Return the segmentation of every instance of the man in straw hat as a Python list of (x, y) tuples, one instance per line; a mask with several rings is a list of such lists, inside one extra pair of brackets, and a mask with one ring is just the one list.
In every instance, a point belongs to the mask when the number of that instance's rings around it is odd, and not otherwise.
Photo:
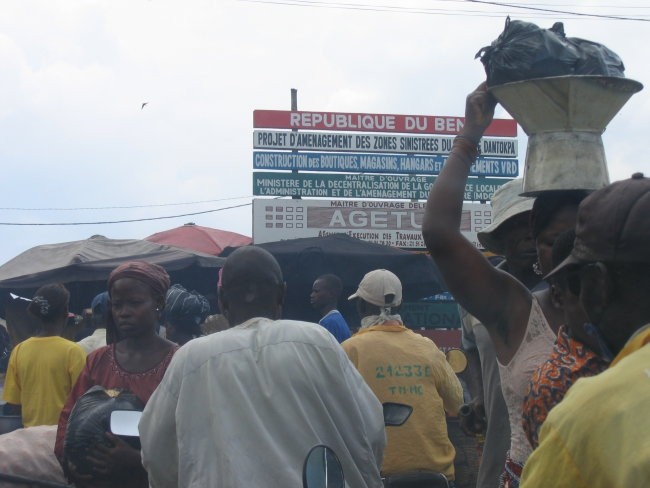
[[(507, 451), (510, 445), (510, 432), (507, 408), (503, 397), (495, 351), (488, 332), (482, 323), (459, 306), (462, 326), (462, 345), (468, 356), (469, 366), (468, 386), (473, 398), (470, 407), (479, 418), (484, 416), (487, 426), (485, 432), (474, 432), (468, 420), (470, 416), (461, 416), (461, 423), (466, 432), (486, 435), (478, 474), (477, 488), (492, 488), (498, 485), (505, 461)], [(478, 240), (487, 251), (505, 258), (497, 267), (511, 274), (530, 289), (544, 285), (539, 274), (534, 269), (537, 259), (535, 245), (530, 234), (529, 221), (534, 199), (519, 196), (523, 190), (523, 180), (519, 178), (508, 182), (495, 192), (491, 201), (493, 219), (491, 223), (477, 234)]]
[(430, 471), (442, 473), (453, 481), (455, 450), (448, 436), (445, 413), (456, 415), (463, 401), (461, 385), (445, 356), (432, 341), (406, 328), (395, 310), (402, 302), (402, 286), (398, 277), (387, 269), (377, 269), (366, 274), (354, 294), (348, 298), (357, 300), (357, 309), (361, 317), (361, 330), (342, 344), (344, 350), (381, 402), (392, 402), (410, 405), (413, 410), (407, 422), (400, 426), (387, 429), (387, 443), (381, 474), (388, 476), (414, 471)]
[(614, 183), (589, 195), (579, 207), (574, 247), (570, 255), (549, 276), (564, 271), (573, 292), (578, 295), (590, 321), (585, 328), (598, 339), (602, 357), (613, 359), (608, 370), (594, 377), (580, 379), (570, 389), (561, 403), (552, 409), (541, 429), (539, 446), (530, 457), (522, 474), (521, 488), (545, 486), (602, 488), (647, 486), (650, 475), (650, 446), (648, 442), (650, 390), (650, 252), (650, 180), (637, 173), (632, 178)]

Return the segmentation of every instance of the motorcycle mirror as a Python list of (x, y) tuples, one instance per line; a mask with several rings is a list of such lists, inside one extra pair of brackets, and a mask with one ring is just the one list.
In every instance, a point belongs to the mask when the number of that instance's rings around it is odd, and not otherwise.
[(333, 450), (327, 446), (323, 445), (317, 445), (310, 450), (303, 464), (303, 488), (345, 488), (343, 469), (340, 461)]
[(143, 412), (139, 411), (125, 410), (116, 410), (111, 412), (110, 419), (110, 432), (116, 435), (121, 436), (139, 437), (138, 425)]
[(446, 353), (446, 357), (448, 362), (451, 366), (453, 371), (457, 374), (463, 373), (466, 369), (468, 365), (468, 361), (465, 352), (460, 349), (456, 348), (450, 348)]
[(410, 416), (413, 410), (412, 406), (404, 404), (390, 402), (386, 402), (381, 405), (383, 406), (384, 420), (386, 426), (402, 426)]

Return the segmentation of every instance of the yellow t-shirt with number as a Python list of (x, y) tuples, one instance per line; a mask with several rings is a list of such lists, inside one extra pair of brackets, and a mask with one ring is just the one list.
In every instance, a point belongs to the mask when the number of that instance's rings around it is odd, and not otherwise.
[(22, 405), (22, 418), (24, 426), (47, 425), (56, 425), (63, 406), (85, 363), (86, 355), (82, 348), (75, 343), (58, 336), (32, 337), (16, 345), (11, 354), (6, 374), (2, 399), (9, 403)]
[(455, 416), (463, 402), (462, 387), (445, 356), (431, 340), (413, 332), (396, 321), (364, 328), (341, 345), (366, 382), (381, 402), (392, 402), (410, 405), (414, 410), (402, 426), (386, 426), (387, 442), (381, 471), (385, 476), (421, 470), (440, 472), (453, 479), (455, 450), (448, 436), (445, 411)]

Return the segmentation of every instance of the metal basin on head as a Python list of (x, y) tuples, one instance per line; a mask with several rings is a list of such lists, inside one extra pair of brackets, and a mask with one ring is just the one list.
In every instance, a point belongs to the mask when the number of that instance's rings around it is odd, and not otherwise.
[(608, 124), (632, 95), (642, 89), (643, 85), (636, 81), (624, 78), (596, 76), (561, 76), (521, 81), (493, 86), (488, 89), (499, 102), (521, 126), (529, 137), (524, 172), (523, 195), (534, 196), (544, 191), (555, 190), (595, 190), (606, 186), (609, 182), (605, 153), (601, 136)]

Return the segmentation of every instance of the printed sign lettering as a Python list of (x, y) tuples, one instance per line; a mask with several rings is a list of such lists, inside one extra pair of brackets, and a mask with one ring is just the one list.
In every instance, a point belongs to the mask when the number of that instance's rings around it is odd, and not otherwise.
[[(359, 134), (324, 132), (302, 132), (255, 130), (253, 134), (254, 140), (254, 149), (281, 150), (305, 150), (314, 151), (394, 153), (429, 154), (449, 155), (453, 144), (453, 137), (445, 136), (423, 135), (377, 134)], [(516, 158), (518, 151), (518, 143), (516, 138), (501, 138), (483, 137), (480, 142), (481, 155), (485, 157), (510, 158)]]
[[(426, 202), (364, 200), (299, 200), (253, 199), (253, 240), (256, 244), (296, 238), (325, 236), (337, 233), (344, 233), (352, 237), (379, 244), (408, 249), (426, 249), (421, 230)], [(489, 204), (465, 203), (462, 212), (460, 229), (464, 236), (477, 247), (481, 247), (475, 234), (492, 223), (492, 210)]]
[[(441, 155), (434, 155), (426, 156), (418, 155), (351, 153), (316, 153), (310, 152), (294, 153), (275, 151), (254, 151), (253, 156), (253, 169), (276, 170), (339, 172), (355, 172), (405, 174), (439, 174), (447, 158)], [(518, 159), (494, 158), (480, 157), (472, 166), (470, 176), (511, 177), (517, 177), (519, 172)]]
[[(340, 198), (364, 198), (426, 200), (430, 189), (437, 177), (433, 176), (367, 174), (328, 174), (306, 173), (253, 172), (253, 194), (257, 196), (286, 196)], [(509, 180), (496, 178), (470, 178), (467, 182), (464, 196), (464, 200), (471, 201), (489, 201), (495, 191)]]
[[(286, 129), (344, 131), (392, 132), (455, 135), (464, 127), (464, 117), (409, 115), (354, 113), (293, 111), (270, 110), (255, 110), (253, 114), (254, 128)], [(485, 132), (485, 136), (517, 137), (517, 122), (512, 119), (494, 119)]]

